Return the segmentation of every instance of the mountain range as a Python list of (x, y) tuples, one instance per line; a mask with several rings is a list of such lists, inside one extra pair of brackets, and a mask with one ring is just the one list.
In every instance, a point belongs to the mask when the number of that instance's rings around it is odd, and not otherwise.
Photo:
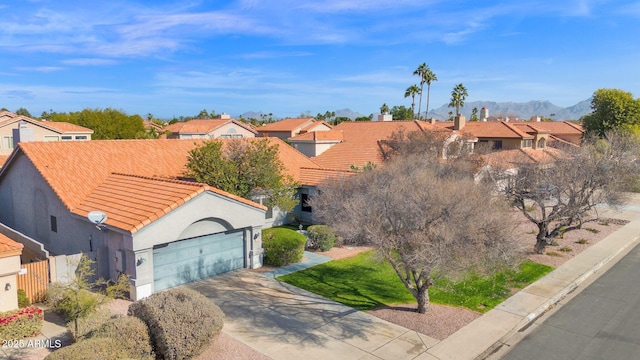
[[(478, 108), (478, 114), (482, 107), (486, 107), (489, 112), (489, 116), (507, 116), (513, 119), (527, 120), (535, 116), (539, 116), (559, 121), (570, 120), (578, 120), (583, 116), (591, 112), (591, 99), (587, 99), (576, 104), (565, 108), (556, 105), (548, 101), (508, 102), (501, 102), (481, 101), (469, 102), (460, 108), (460, 113), (470, 119), (473, 108)], [(456, 109), (448, 107), (446, 103), (438, 108), (429, 110), (429, 117), (434, 117), (439, 120), (445, 120), (449, 118), (449, 112)], [(350, 109), (346, 108), (335, 111), (336, 117), (346, 117), (353, 119), (363, 116), (370, 116), (367, 114), (361, 114)], [(260, 112), (246, 112), (238, 116), (248, 119), (252, 118), (261, 119)], [(281, 118), (274, 114), (272, 119), (279, 119)]]

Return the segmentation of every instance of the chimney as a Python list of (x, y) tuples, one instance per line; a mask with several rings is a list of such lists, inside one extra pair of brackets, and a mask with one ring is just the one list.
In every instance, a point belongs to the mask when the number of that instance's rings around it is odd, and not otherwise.
[(460, 114), (461, 115), (456, 115), (454, 119), (454, 130), (460, 130), (464, 127), (466, 123), (466, 119), (465, 116)]
[(22, 142), (26, 142), (35, 141), (34, 129), (28, 127), (26, 123), (20, 123), (18, 129), (12, 129), (13, 134), (13, 143), (14, 149), (18, 143)]
[(231, 119), (230, 115), (225, 113), (221, 113), (223, 114), (219, 114), (218, 117), (220, 119), (228, 120)]
[(378, 117), (377, 121), (381, 121), (385, 122), (392, 121), (393, 119), (392, 115), (390, 114), (379, 114)]

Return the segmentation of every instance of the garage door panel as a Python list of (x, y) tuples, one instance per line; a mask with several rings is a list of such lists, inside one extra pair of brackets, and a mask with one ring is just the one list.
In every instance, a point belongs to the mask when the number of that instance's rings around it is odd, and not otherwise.
[(244, 245), (242, 232), (211, 235), (170, 243), (166, 246), (154, 249), (154, 279), (156, 291), (213, 276), (225, 272), (244, 267)]

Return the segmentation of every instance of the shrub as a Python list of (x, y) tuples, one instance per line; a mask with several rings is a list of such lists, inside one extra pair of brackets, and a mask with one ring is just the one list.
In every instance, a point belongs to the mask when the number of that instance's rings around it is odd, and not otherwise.
[(575, 243), (582, 244), (587, 244), (590, 242), (586, 239), (582, 238), (580, 239)]
[(43, 310), (34, 306), (31, 306), (21, 309), (0, 313), (0, 340), (12, 340), (21, 339), (34, 336), (40, 333), (44, 317)]
[(137, 358), (143, 358), (152, 356), (152, 349), (147, 326), (139, 318), (131, 316), (127, 316), (110, 319), (91, 335), (91, 338), (109, 338), (114, 340), (131, 354)]
[(547, 250), (546, 255), (554, 257), (562, 257), (564, 256), (560, 253), (555, 251), (548, 251)]
[(130, 305), (128, 312), (142, 320), (148, 327), (153, 350), (158, 358), (174, 360), (191, 358), (199, 354), (219, 335), (224, 323), (224, 313), (212, 301), (196, 291), (185, 288), (176, 288), (153, 294), (147, 298), (135, 302)]
[(559, 250), (563, 252), (569, 252), (573, 251), (573, 249), (569, 247), (565, 246), (563, 248), (562, 246)]
[(596, 234), (600, 232), (600, 230), (593, 228), (588, 227), (586, 228), (585, 229), (585, 230), (593, 233)]
[(265, 263), (274, 266), (283, 266), (301, 261), (303, 256), (306, 240), (305, 236), (293, 230), (282, 228), (272, 228), (263, 230), (263, 245), (265, 252)]
[[(132, 356), (132, 354), (115, 339), (107, 338), (90, 338), (59, 349), (48, 355), (45, 359), (48, 360), (108, 360), (131, 359), (145, 359), (138, 357)], [(150, 360), (153, 358), (148, 358), (144, 360)]]
[[(91, 336), (91, 334), (97, 330), (108, 321), (112, 318), (112, 316), (109, 310), (105, 308), (99, 308), (85, 317), (77, 320), (77, 332), (75, 335), (75, 339), (78, 340)], [(76, 332), (76, 321), (71, 321), (66, 323), (66, 326), (72, 334)]]
[(336, 240), (336, 236), (332, 229), (328, 226), (324, 225), (314, 225), (307, 227), (308, 235), (311, 241), (312, 247), (321, 251), (327, 251), (334, 247)]
[(32, 304), (24, 289), (18, 289), (17, 292), (18, 304), (19, 308), (24, 308)]

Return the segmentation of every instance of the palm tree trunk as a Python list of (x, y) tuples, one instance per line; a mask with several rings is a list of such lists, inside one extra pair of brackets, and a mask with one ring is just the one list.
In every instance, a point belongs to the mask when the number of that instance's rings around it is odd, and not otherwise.
[(429, 107), (430, 91), (430, 84), (426, 84), (428, 85), (428, 91), (426, 107), (425, 119), (427, 120), (429, 119), (428, 114)]
[(421, 115), (421, 111), (422, 95), (423, 87), (423, 83), (421, 83), (420, 94), (419, 103), (418, 120), (420, 120)]

